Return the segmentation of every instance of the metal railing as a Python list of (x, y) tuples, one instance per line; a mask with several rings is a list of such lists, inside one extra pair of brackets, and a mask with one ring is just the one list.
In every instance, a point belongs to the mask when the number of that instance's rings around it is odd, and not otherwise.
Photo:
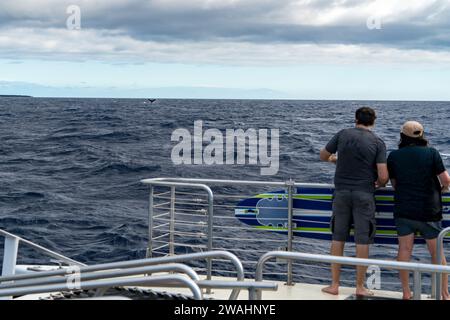
[(205, 280), (201, 280), (196, 282), (201, 288), (205, 288), (236, 289), (236, 288), (241, 289), (247, 289), (249, 296), (249, 300), (260, 300), (262, 299), (261, 295), (257, 296), (257, 292), (261, 292), (261, 290), (272, 291), (278, 291), (278, 285), (272, 282), (254, 281), (232, 281), (216, 280), (218, 281), (212, 280), (211, 281)]
[[(141, 182), (150, 186), (149, 205), (149, 238), (147, 252), (147, 256), (152, 256), (155, 249), (153, 245), (155, 242), (159, 242), (161, 238), (168, 237), (168, 241), (157, 248), (168, 247), (168, 256), (174, 256), (176, 243), (175, 240), (175, 226), (177, 222), (175, 218), (176, 212), (176, 188), (181, 188), (200, 189), (206, 192), (207, 198), (204, 202), (207, 208), (203, 211), (206, 215), (206, 235), (207, 243), (203, 248), (198, 246), (195, 248), (209, 251), (213, 250), (214, 204), (214, 196), (210, 187), (205, 184), (196, 182), (192, 183), (181, 181), (164, 181), (164, 179), (146, 179)], [(164, 201), (162, 205), (155, 205), (154, 201), (155, 195), (155, 186), (171, 188), (170, 190), (159, 195)], [(239, 259), (235, 256), (233, 257), (237, 259), (232, 259), (235, 264), (237, 272), (237, 280), (240, 281), (244, 280), (245, 276), (242, 264)], [(212, 258), (218, 258), (218, 256), (207, 257), (206, 276), (206, 280), (211, 280), (213, 271)], [(168, 228), (167, 233), (162, 233), (161, 235), (154, 237), (154, 231), (161, 226)], [(239, 294), (239, 288), (234, 288), (230, 295), (230, 300), (236, 300)], [(165, 222), (155, 227), (156, 219)], [(165, 211), (156, 215), (154, 212), (160, 208)], [(191, 232), (185, 232), (182, 235), (196, 236)], [(185, 224), (192, 224), (192, 221), (184, 221)], [(202, 203), (203, 199), (198, 199), (197, 203)], [(211, 293), (209, 286), (206, 293)], [(236, 262), (239, 261), (239, 266)]]
[[(125, 277), (164, 272), (171, 272), (182, 273), (186, 275), (193, 281), (199, 281), (200, 279), (196, 272), (186, 265), (173, 263), (158, 265), (149, 265), (145, 266), (124, 268), (122, 263), (110, 264), (109, 267), (105, 269), (96, 268), (96, 271), (81, 269), (77, 270), (80, 281), (95, 280)], [(34, 277), (30, 277), (25, 279), (18, 277), (14, 278), (15, 281), (11, 281), (11, 278), (7, 279), (0, 278), (0, 291), (4, 289), (54, 284), (63, 283), (68, 283), (68, 278), (72, 276), (74, 270), (65, 270), (56, 270), (47, 272), (45, 276), (38, 273), (34, 273)], [(127, 266), (137, 265), (132, 263)]]
[[(168, 282), (176, 281), (182, 286), (188, 287), (192, 292), (194, 299), (201, 300), (203, 296), (199, 287), (193, 280), (180, 275), (163, 275), (161, 276), (148, 276), (128, 278), (111, 279), (107, 279), (88, 281), (80, 281), (78, 289), (81, 290), (86, 290), (116, 287), (123, 286), (142, 286), (146, 285), (151, 286), (164, 285)], [(32, 294), (68, 291), (67, 283), (59, 283), (55, 284), (41, 285), (0, 289), (0, 296), (19, 296)]]
[[(318, 242), (307, 238), (293, 237), (297, 226), (292, 222), (294, 213), (293, 204), (293, 196), (297, 188), (333, 188), (333, 184), (305, 183), (297, 183), (291, 180), (285, 181), (260, 181), (182, 178), (153, 178), (140, 181), (150, 186), (149, 217), (149, 245), (146, 251), (154, 255), (172, 255), (184, 250), (227, 250), (237, 255), (245, 267), (247, 277), (253, 277), (259, 257), (268, 251), (304, 251), (306, 246), (317, 248)], [(268, 209), (287, 211), (287, 218), (280, 219), (285, 229), (285, 233), (269, 232), (243, 224), (242, 220), (247, 219), (241, 217), (239, 221), (234, 215), (234, 211), (238, 207), (237, 202), (260, 194), (264, 194), (271, 189), (285, 190), (283, 195), (287, 204), (282, 208), (273, 207)], [(328, 270), (328, 265), (301, 263), (291, 260), (276, 263), (270, 262), (271, 268), (266, 274), (275, 278), (286, 277), (286, 285), (291, 285), (298, 279), (322, 283), (325, 278), (322, 271)], [(194, 190), (190, 192), (179, 187), (174, 184), (181, 184), (185, 188), (200, 188), (214, 192), (206, 199), (200, 198), (200, 194)], [(382, 273), (394, 280), (382, 282), (387, 285), (401, 286), (396, 273), (394, 270)], [(196, 268), (197, 271), (205, 272), (209, 275), (213, 273), (224, 274), (230, 271), (216, 266), (213, 271), (209, 263), (206, 269)], [(293, 266), (309, 267), (319, 272), (304, 273), (300, 276), (293, 272)], [(351, 268), (343, 268), (344, 275), (348, 275), (342, 279), (342, 283), (353, 283), (352, 277), (346, 271)], [(303, 222), (301, 217), (294, 222)], [(205, 222), (196, 219), (206, 218)], [(392, 190), (388, 187), (380, 190)], [(168, 190), (160, 190), (165, 186)], [(200, 227), (206, 227), (206, 231)], [(286, 270), (282, 270), (285, 265)], [(431, 284), (435, 284), (434, 279)]]
[[(222, 251), (223, 252), (208, 252), (165, 257), (117, 262), (80, 267), (77, 271), (79, 275), (80, 289), (98, 289), (97, 297), (103, 295), (110, 286), (133, 285), (160, 287), (174, 287), (187, 286), (193, 292), (194, 298), (199, 299), (195, 288), (190, 281), (182, 281), (178, 275), (172, 278), (168, 275), (163, 277), (159, 276), (145, 277), (140, 277), (128, 282), (122, 277), (127, 277), (166, 272), (176, 272), (185, 274), (198, 288), (213, 289), (233, 289), (229, 299), (236, 299), (241, 289), (246, 289), (249, 293), (249, 299), (256, 299), (256, 290), (277, 290), (277, 285), (273, 283), (244, 281), (242, 265), (236, 257), (230, 253)], [(63, 268), (57, 270), (37, 272), (0, 277), (0, 296), (24, 295), (36, 293), (44, 293), (58, 291), (68, 291), (68, 283), (73, 272)], [(211, 258), (227, 258), (234, 263), (237, 269), (239, 276), (237, 281), (205, 280), (201, 280), (195, 271), (186, 265), (172, 262), (188, 261)]]
[[(442, 264), (443, 256), (444, 252), (444, 239), (447, 234), (450, 233), (450, 227), (448, 227), (443, 230), (440, 233), (437, 239), (437, 245), (436, 254), (437, 262), (438, 264)], [(435, 299), (440, 300), (442, 296), (442, 274), (440, 275), (435, 275), (433, 278), (434, 282), (434, 288), (435, 292), (434, 297)]]
[[(172, 256), (161, 257), (111, 263), (102, 264), (87, 266), (83, 266), (79, 268), (79, 272), (84, 273), (102, 271), (121, 268), (121, 269), (132, 268), (146, 267), (154, 265), (172, 263), (191, 262), (197, 260), (205, 260), (215, 258), (225, 259), (231, 262), (236, 268), (238, 282), (243, 282), (244, 278), (244, 272), (242, 264), (236, 256), (226, 251), (213, 251), (209, 252), (196, 253)], [(41, 281), (35, 279), (59, 276), (63, 276), (67, 274), (67, 269), (59, 269), (59, 270), (35, 272), (31, 273), (16, 275), (4, 276), (0, 277), (0, 283), (14, 281), (33, 279), (35, 284), (43, 284), (49, 282), (48, 278)], [(240, 290), (239, 288), (234, 288), (230, 295), (230, 300), (234, 300), (238, 297)], [(121, 274), (124, 275), (128, 272), (135, 274), (138, 269), (125, 271), (117, 272), (112, 273), (117, 275)], [(11, 287), (11, 284), (0, 285), (0, 289)], [(60, 281), (58, 280), (50, 280), (51, 283)], [(88, 274), (88, 277), (95, 276), (94, 274)], [(193, 277), (196, 282), (199, 278)], [(144, 271), (146, 272), (151, 273), (151, 271)], [(209, 288), (212, 286), (207, 286), (205, 287)], [(251, 288), (253, 285), (249, 285)]]
[[(15, 272), (20, 244), (24, 244), (43, 254), (69, 266), (75, 266), (80, 274), (80, 289), (92, 289), (109, 288), (108, 283), (112, 286), (141, 284), (150, 285), (164, 284), (169, 281), (174, 281), (191, 289), (195, 299), (202, 299), (202, 294), (198, 286), (195, 282), (200, 280), (196, 272), (186, 265), (176, 264), (156, 265), (163, 262), (156, 259), (146, 259), (89, 266), (62, 255), (25, 239), (0, 229), (0, 234), (5, 237), (2, 274), (0, 278), (0, 297), (9, 297), (20, 295), (68, 290), (68, 279), (72, 274), (72, 270), (65, 268), (50, 271), (32, 272), (16, 275)], [(131, 279), (119, 279), (113, 280), (109, 278), (119, 278), (159, 272), (170, 272), (186, 273), (189, 279), (176, 275), (153, 277), (143, 277)], [(183, 260), (182, 256), (175, 260)]]
[[(174, 217), (177, 212), (183, 210), (177, 210), (175, 206), (176, 200), (175, 187), (179, 187), (200, 188), (206, 190), (208, 194), (207, 205), (207, 228), (206, 237), (208, 242), (204, 249), (209, 250), (213, 249), (214, 230), (214, 217), (213, 213), (214, 207), (214, 196), (210, 186), (249, 186), (280, 187), (287, 188), (289, 205), (288, 212), (289, 216), (288, 221), (288, 236), (285, 242), (288, 251), (292, 251), (293, 247), (293, 226), (292, 222), (293, 212), (292, 200), (295, 186), (314, 186), (323, 187), (323, 185), (315, 184), (296, 184), (291, 180), (284, 182), (252, 181), (204, 179), (170, 178), (141, 179), (141, 182), (150, 186), (149, 207), (149, 245), (147, 251), (149, 255), (168, 245), (168, 255), (174, 255), (174, 235), (176, 222)], [(155, 195), (155, 186), (160, 186), (170, 187), (170, 191)], [(154, 232), (156, 228), (160, 228), (168, 226), (167, 233), (163, 233), (154, 239)], [(292, 265), (289, 261), (288, 266), (288, 273), (287, 283), (292, 286)], [(164, 215), (168, 215), (169, 219), (163, 220), (168, 224), (160, 224), (155, 228), (154, 220), (161, 220)], [(159, 197), (170, 201), (164, 202), (160, 205), (155, 205), (155, 198)], [(212, 266), (209, 262), (206, 271), (209, 280), (212, 273)], [(165, 243), (160, 239), (165, 236), (169, 236), (169, 240)], [(157, 209), (169, 211), (158, 214), (154, 214)], [(154, 242), (162, 243), (162, 246), (154, 247)], [(183, 221), (187, 224), (194, 224), (189, 221)], [(188, 195), (193, 195), (198, 196), (198, 194), (186, 193)]]
[[(300, 239), (293, 236), (296, 226), (293, 222), (293, 197), (296, 187), (321, 188), (332, 188), (333, 185), (310, 183), (296, 183), (292, 180), (284, 181), (257, 181), (206, 179), (176, 178), (154, 178), (141, 180), (141, 182), (150, 186), (149, 207), (149, 245), (146, 251), (154, 255), (173, 255), (175, 250), (226, 250), (235, 253), (245, 264), (248, 276), (252, 276), (259, 256), (268, 251), (283, 249), (289, 251), (299, 250), (301, 246), (309, 241), (304, 238)], [(267, 208), (275, 210), (287, 210), (287, 216), (279, 221), (286, 229), (285, 234), (268, 232), (245, 225), (234, 216), (237, 201), (252, 197), (259, 193), (266, 193), (268, 188), (285, 189), (287, 204), (285, 208)], [(289, 260), (286, 264), (287, 272), (279, 272), (280, 266), (274, 266), (272, 274), (274, 277), (287, 276), (287, 284), (292, 285), (294, 280), (293, 269), (294, 264)], [(199, 199), (200, 195), (195, 192), (180, 191), (176, 183), (185, 188), (202, 188), (211, 191), (214, 187), (214, 194), (209, 195), (208, 199)], [(235, 194), (231, 194), (234, 188), (246, 189)], [(212, 273), (210, 263), (205, 270), (208, 275)], [(224, 273), (228, 271), (215, 268), (214, 271)], [(203, 217), (207, 218), (207, 222), (197, 220)], [(207, 226), (206, 232), (202, 230), (201, 226)], [(203, 240), (209, 241), (205, 244), (198, 244)], [(167, 190), (160, 190), (165, 186)], [(255, 189), (254, 193), (250, 188)], [(315, 243), (310, 240), (310, 244)]]
[[(177, 255), (155, 258), (147, 259), (143, 259), (152, 264), (164, 263), (175, 262), (191, 262), (197, 260), (205, 260), (209, 261), (214, 258), (219, 258), (226, 259), (232, 263), (235, 266), (237, 274), (237, 281), (244, 281), (244, 270), (241, 262), (236, 256), (229, 252), (225, 251), (210, 251), (208, 252), (194, 253), (181, 255)], [(236, 300), (239, 294), (240, 290), (239, 288), (234, 288), (231, 293), (229, 299), (232, 300)], [(207, 278), (207, 280), (211, 281), (211, 278)]]
[[(170, 254), (174, 255), (174, 232), (175, 198), (175, 187), (185, 187), (203, 189), (208, 194), (208, 241), (207, 250), (211, 251), (213, 247), (213, 239), (212, 235), (213, 229), (213, 192), (207, 185), (190, 183), (176, 182), (166, 182), (154, 180), (142, 180), (143, 183), (150, 185), (149, 208), (149, 243), (147, 251), (147, 256), (152, 256), (153, 238), (153, 229), (154, 209), (153, 200), (154, 186), (161, 186), (170, 187), (171, 196), (170, 207), (170, 217), (169, 246)], [(207, 271), (207, 279), (211, 281), (212, 273), (212, 264), (210, 259), (208, 259), (207, 264), (208, 264)]]
[[(237, 299), (241, 289), (248, 290), (250, 299), (254, 299), (256, 290), (277, 290), (277, 285), (273, 283), (261, 283), (245, 281), (245, 274), (241, 261), (232, 253), (225, 251), (211, 251), (170, 256), (92, 265), (88, 266), (45, 248), (32, 242), (2, 230), (0, 230), (0, 234), (5, 236), (5, 245), (3, 265), (3, 274), (0, 278), (0, 297), (8, 297), (19, 295), (50, 292), (68, 289), (67, 285), (68, 279), (76, 269), (60, 267), (56, 270), (22, 273), (24, 274), (15, 274), (19, 243), (23, 243), (50, 257), (55, 258), (59, 261), (76, 268), (81, 285), (80, 289), (98, 289), (97, 295), (101, 295), (109, 288), (108, 283), (112, 286), (129, 285), (146, 285), (167, 287), (168, 286), (187, 286), (193, 293), (194, 298), (201, 298), (197, 293), (197, 288), (206, 288), (208, 293), (212, 288), (223, 289), (232, 289), (229, 300)], [(237, 281), (215, 281), (210, 279), (201, 280), (194, 270), (181, 262), (190, 262), (198, 260), (210, 261), (213, 259), (220, 259), (231, 262), (235, 268), (237, 276)], [(179, 276), (169, 277), (172, 275), (153, 277), (144, 277), (129, 279), (123, 277), (134, 277), (145, 274), (149, 275), (163, 272), (182, 273), (188, 276), (188, 281), (182, 280)]]
[(14, 275), (17, 263), (18, 252), (20, 244), (23, 244), (36, 250), (44, 255), (55, 259), (67, 265), (81, 266), (85, 266), (85, 264), (74, 260), (27, 240), (3, 230), (0, 229), (0, 235), (4, 236), (5, 240), (4, 245), (4, 250), (2, 270), (2, 276)]
[[(263, 281), (263, 272), (264, 266), (269, 259), (276, 258), (290, 260), (300, 260), (312, 262), (320, 262), (358, 266), (377, 266), (381, 268), (399, 270), (408, 270), (414, 272), (414, 282), (413, 299), (417, 300), (421, 300), (421, 287), (422, 289), (421, 277), (422, 273), (436, 273), (440, 275), (450, 273), (450, 266), (445, 266), (429, 264), (405, 262), (392, 261), (369, 259), (365, 259), (349, 257), (343, 257), (327, 255), (310, 254), (295, 252), (274, 251), (264, 254), (259, 260), (257, 266), (255, 277), (255, 281)], [(257, 292), (258, 297), (261, 292)]]

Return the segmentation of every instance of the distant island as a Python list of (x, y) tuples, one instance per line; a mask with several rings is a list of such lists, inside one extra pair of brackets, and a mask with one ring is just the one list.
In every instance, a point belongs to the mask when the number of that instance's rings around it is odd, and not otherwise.
[(32, 98), (32, 96), (24, 95), (0, 95), (0, 98)]

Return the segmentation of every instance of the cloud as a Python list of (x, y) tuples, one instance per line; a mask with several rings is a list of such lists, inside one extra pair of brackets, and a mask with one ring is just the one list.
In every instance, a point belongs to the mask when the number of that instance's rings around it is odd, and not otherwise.
[[(239, 64), (338, 63), (362, 62), (413, 63), (448, 62), (450, 43), (450, 5), (448, 0), (243, 0), (119, 0), (103, 1), (81, 0), (16, 0), (0, 2), (0, 58), (26, 57), (41, 59), (100, 60), (126, 62), (161, 62)], [(80, 5), (82, 15), (82, 31), (70, 31), (65, 29), (67, 5)], [(382, 30), (369, 30), (365, 24), (370, 16), (381, 20)]]
[(204, 99), (232, 99), (238, 97), (241, 99), (284, 99), (290, 97), (288, 93), (265, 88), (257, 89), (248, 89), (215, 87), (187, 87), (133, 88), (115, 87), (111, 86), (105, 87), (91, 87), (83, 83), (75, 86), (46, 86), (34, 83), (22, 82), (0, 81), (0, 95), (5, 94), (30, 95), (36, 97), (76, 97), (99, 98), (105, 97), (114, 98), (181, 98)]
[(397, 64), (401, 63), (418, 64), (435, 64), (437, 60), (442, 64), (450, 64), (450, 52), (415, 49), (405, 50), (377, 45), (325, 44), (295, 43), (257, 43), (237, 41), (179, 41), (175, 42), (138, 40), (119, 32), (104, 30), (92, 30), (70, 31), (63, 29), (49, 29), (41, 30), (22, 28), (12, 29), (0, 35), (0, 51), (3, 58), (15, 59), (19, 56), (24, 59), (34, 59), (72, 61), (81, 61), (94, 60), (112, 63), (143, 63), (148, 62), (194, 64), (211, 64), (245, 66), (257, 66), (261, 65), (278, 66), (297, 64), (317, 64), (321, 63), (340, 64), (364, 63), (379, 64)]

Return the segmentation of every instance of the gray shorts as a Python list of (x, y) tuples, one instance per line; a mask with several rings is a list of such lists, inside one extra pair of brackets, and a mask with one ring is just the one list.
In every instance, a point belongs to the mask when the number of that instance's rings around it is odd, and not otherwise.
[(373, 244), (376, 231), (375, 215), (376, 209), (374, 194), (370, 192), (343, 190), (335, 190), (333, 198), (333, 213), (330, 225), (332, 232), (332, 240), (344, 242), (348, 239), (352, 225), (354, 226), (354, 233), (355, 243), (364, 245)]

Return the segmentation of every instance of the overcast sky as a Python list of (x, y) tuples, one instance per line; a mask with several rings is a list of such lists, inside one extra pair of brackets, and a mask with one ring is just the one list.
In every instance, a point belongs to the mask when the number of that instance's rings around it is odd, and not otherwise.
[[(164, 97), (342, 99), (450, 100), (450, 0), (176, 0), (5, 0), (0, 3), (0, 94), (21, 93), (42, 96), (52, 95), (133, 97), (150, 95)], [(66, 25), (68, 5), (78, 5), (81, 11), (81, 30), (69, 30)]]

